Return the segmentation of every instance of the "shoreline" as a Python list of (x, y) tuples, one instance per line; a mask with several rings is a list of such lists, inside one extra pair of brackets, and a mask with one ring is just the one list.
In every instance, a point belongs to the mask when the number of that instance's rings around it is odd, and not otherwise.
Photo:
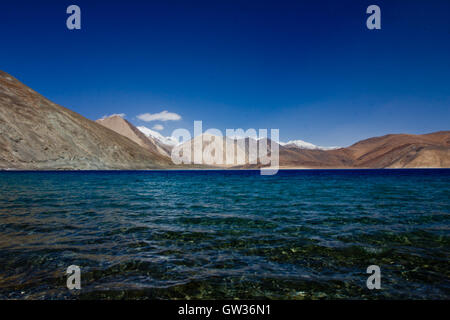
[[(151, 169), (30, 169), (0, 168), (0, 172), (161, 172), (180, 171), (184, 172), (193, 171), (222, 171), (226, 172), (239, 171), (260, 171), (260, 168), (252, 169), (247, 169), (231, 168), (227, 169), (219, 168), (199, 168), (185, 169), (173, 168)], [(300, 168), (294, 167), (290, 168), (286, 167), (284, 168), (279, 168), (278, 171), (293, 171), (291, 170), (300, 171), (342, 171), (385, 170), (450, 170), (450, 167), (426, 167), (404, 168)]]

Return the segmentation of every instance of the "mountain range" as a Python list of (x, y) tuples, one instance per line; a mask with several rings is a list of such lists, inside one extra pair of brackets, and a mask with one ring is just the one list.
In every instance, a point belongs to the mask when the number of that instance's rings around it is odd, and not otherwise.
[[(167, 136), (167, 137), (162, 135), (158, 132), (150, 129), (144, 126), (138, 126), (137, 128), (147, 136), (161, 142), (161, 143), (172, 147), (178, 144), (178, 142), (175, 137)], [(330, 147), (318, 146), (308, 142), (301, 140), (294, 140), (286, 142), (279, 142), (280, 145), (288, 147), (297, 147), (301, 149), (322, 150), (331, 150), (341, 148), (339, 147)], [(116, 116), (121, 116), (119, 115), (113, 115)], [(97, 120), (99, 121), (103, 119)]]
[[(160, 133), (144, 127), (136, 127), (121, 116), (116, 115), (93, 121), (50, 101), (5, 72), (0, 71), (0, 169), (47, 170), (83, 170), (193, 168), (192, 165), (174, 165), (170, 157), (174, 147), (178, 150), (182, 147), (174, 138), (162, 136)], [(344, 148), (334, 147), (320, 147), (301, 140), (296, 140), (278, 144), (280, 168), (450, 168), (450, 131), (442, 131), (433, 133), (420, 135), (406, 134), (393, 134), (366, 139)], [(233, 149), (244, 153), (247, 164), (224, 164), (211, 166), (203, 162), (195, 167), (244, 168), (260, 168), (261, 164), (248, 164), (250, 138), (245, 138), (242, 145), (234, 139), (205, 135), (192, 139), (197, 142), (209, 141), (204, 143), (200, 153), (212, 143), (219, 145), (235, 144)], [(266, 142), (270, 149), (271, 140)]]
[(74, 112), (52, 102), (23, 84), (5, 72), (0, 71), (0, 168), (7, 169), (55, 169), (59, 170), (92, 169), (154, 169), (172, 166), (171, 160), (148, 148), (144, 148), (128, 138), (109, 129)]

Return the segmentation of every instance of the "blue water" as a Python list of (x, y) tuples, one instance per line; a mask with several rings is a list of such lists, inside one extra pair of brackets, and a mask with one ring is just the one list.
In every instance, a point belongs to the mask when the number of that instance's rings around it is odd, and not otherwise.
[[(213, 298), (332, 299), (356, 298), (367, 299), (450, 299), (450, 170), (283, 170), (274, 176), (261, 176), (258, 171), (36, 172), (0, 172), (0, 298), (7, 299), (142, 299)], [(81, 291), (66, 289), (66, 268), (73, 264), (81, 267)], [(381, 269), (381, 290), (369, 290), (366, 286), (368, 265), (378, 265)]]

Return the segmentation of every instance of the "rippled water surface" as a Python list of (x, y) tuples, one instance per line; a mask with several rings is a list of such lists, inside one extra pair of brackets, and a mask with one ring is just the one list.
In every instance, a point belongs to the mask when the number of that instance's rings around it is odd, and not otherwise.
[[(353, 298), (374, 299), (386, 298), (450, 299), (450, 170), (309, 170), (305, 171), (282, 171), (274, 176), (261, 176), (258, 171), (171, 171), (137, 172), (0, 172), (0, 299), (27, 299), (156, 298), (226, 298), (327, 299)], [(66, 287), (66, 268), (73, 264), (81, 266), (82, 290), (70, 292)], [(373, 264), (381, 266), (382, 290), (368, 290), (366, 268)]]

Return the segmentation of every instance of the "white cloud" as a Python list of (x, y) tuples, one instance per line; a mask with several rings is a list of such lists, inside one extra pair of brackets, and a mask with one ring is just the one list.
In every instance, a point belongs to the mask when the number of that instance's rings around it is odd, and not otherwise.
[(170, 112), (166, 111), (161, 111), (163, 112), (153, 114), (147, 113), (141, 114), (136, 117), (141, 120), (146, 122), (155, 121), (167, 121), (171, 120), (172, 121), (176, 121), (181, 119), (181, 116), (175, 113)]
[(124, 118), (126, 117), (126, 114), (122, 113), (118, 114), (105, 115), (101, 118), (102, 120), (107, 118), (109, 117), (118, 116)]
[(153, 126), (152, 129), (155, 130), (160, 131), (164, 129), (164, 126), (160, 124), (157, 124)]

